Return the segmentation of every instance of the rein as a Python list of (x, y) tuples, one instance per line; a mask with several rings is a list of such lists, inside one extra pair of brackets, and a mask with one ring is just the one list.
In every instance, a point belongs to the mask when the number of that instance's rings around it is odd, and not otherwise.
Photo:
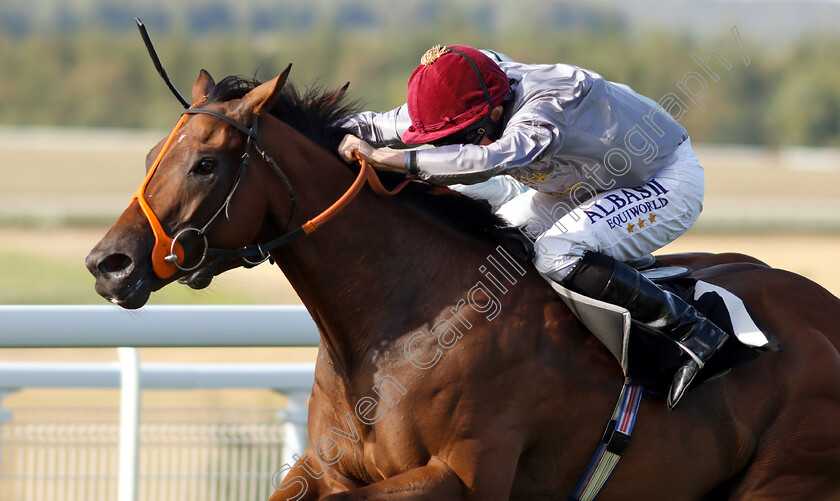
[[(142, 183), (131, 199), (136, 200), (150, 225), (155, 238), (152, 254), (153, 271), (160, 279), (170, 278), (178, 270), (189, 272), (198, 269), (208, 257), (240, 258), (250, 267), (269, 259), (271, 251), (313, 232), (335, 216), (349, 204), (367, 183), (375, 193), (381, 196), (393, 196), (400, 192), (412, 179), (407, 179), (391, 190), (387, 190), (382, 184), (372, 166), (359, 154), (354, 155), (360, 164), (360, 170), (355, 180), (345, 193), (328, 208), (296, 229), (286, 232), (294, 214), (299, 210), (294, 192), (288, 178), (279, 166), (258, 144), (257, 124), (259, 116), (255, 117), (252, 126), (248, 128), (231, 118), (219, 112), (197, 107), (207, 99), (203, 98), (183, 112)], [(222, 205), (202, 228), (191, 227), (180, 230), (173, 238), (168, 235), (146, 200), (145, 192), (157, 168), (173, 142), (175, 136), (190, 115), (205, 114), (225, 121), (247, 136), (247, 143), (237, 175), (231, 188)], [(284, 234), (268, 242), (252, 244), (239, 249), (229, 249), (209, 248), (207, 234), (223, 213), (229, 220), (229, 207), (249, 164), (251, 147), (259, 153), (261, 158), (278, 174), (286, 186), (292, 205), (288, 221), (283, 229)], [(200, 260), (196, 265), (189, 268), (182, 267), (186, 253), (178, 241), (181, 236), (194, 231), (204, 242), (204, 251)]]

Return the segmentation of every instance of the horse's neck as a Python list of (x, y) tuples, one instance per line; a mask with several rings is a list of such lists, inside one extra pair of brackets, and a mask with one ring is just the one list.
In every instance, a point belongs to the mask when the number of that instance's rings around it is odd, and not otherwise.
[[(348, 370), (372, 355), (371, 350), (388, 350), (391, 344), (434, 314), (456, 304), (476, 281), (480, 261), (488, 252), (483, 246), (411, 205), (380, 197), (365, 188), (340, 214), (310, 235), (274, 253), (276, 261), (319, 325), (324, 343), (336, 365)], [(283, 146), (282, 153), (299, 199), (302, 219), (311, 219), (335, 201), (352, 183), (354, 175), (338, 158), (308, 141), (292, 141)], [(276, 192), (285, 193), (281, 186)]]

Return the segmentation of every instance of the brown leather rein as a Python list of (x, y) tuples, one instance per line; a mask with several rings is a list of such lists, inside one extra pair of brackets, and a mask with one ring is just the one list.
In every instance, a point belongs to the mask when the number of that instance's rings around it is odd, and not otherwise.
[[(154, 234), (155, 242), (151, 255), (154, 273), (163, 280), (170, 277), (178, 271), (194, 271), (201, 267), (207, 257), (240, 258), (248, 265), (256, 265), (269, 258), (269, 252), (313, 232), (344, 209), (356, 196), (367, 183), (376, 194), (383, 196), (394, 196), (413, 180), (408, 178), (390, 191), (383, 186), (374, 169), (357, 151), (355, 155), (360, 164), (360, 170), (355, 180), (345, 193), (328, 208), (296, 229), (268, 242), (254, 244), (238, 249), (225, 249), (209, 248), (206, 234), (222, 213), (226, 213), (247, 167), (252, 144), (263, 160), (283, 179), (289, 192), (293, 207), (289, 220), (297, 208), (296, 200), (288, 178), (275, 161), (258, 146), (257, 125), (259, 116), (255, 118), (250, 129), (221, 113), (197, 107), (205, 100), (201, 100), (185, 111), (175, 126), (141, 185), (132, 197), (132, 201), (136, 199)], [(210, 220), (201, 229), (193, 227), (182, 229), (173, 238), (166, 233), (156, 215), (147, 202), (145, 192), (156, 170), (188, 116), (195, 114), (207, 114), (226, 121), (249, 137), (236, 179), (223, 204)], [(189, 268), (184, 268), (185, 253), (178, 240), (182, 235), (192, 231), (204, 239), (204, 252), (198, 264)]]

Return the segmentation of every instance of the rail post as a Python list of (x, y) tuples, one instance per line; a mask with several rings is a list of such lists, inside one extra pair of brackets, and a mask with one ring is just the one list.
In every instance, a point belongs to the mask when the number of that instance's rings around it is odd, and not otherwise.
[(293, 466), (297, 461), (294, 456), (300, 456), (306, 450), (308, 441), (307, 434), (307, 400), (312, 392), (305, 392), (297, 391), (287, 393), (287, 405), (282, 413), (286, 421), (284, 425), (283, 434), (283, 446), (281, 458), (281, 464)]
[[(3, 424), (11, 420), (12, 414), (3, 407), (3, 400), (9, 395), (17, 391), (17, 389), (11, 388), (0, 388), (0, 431), (1, 433)], [(2, 477), (3, 471), (3, 453), (2, 446), (3, 444), (2, 437), (0, 437), (0, 477)]]
[(139, 456), (140, 394), (140, 367), (138, 350), (136, 348), (122, 347), (118, 348), (121, 370), (121, 392), (119, 446), (118, 495), (118, 501), (137, 501), (138, 460)]

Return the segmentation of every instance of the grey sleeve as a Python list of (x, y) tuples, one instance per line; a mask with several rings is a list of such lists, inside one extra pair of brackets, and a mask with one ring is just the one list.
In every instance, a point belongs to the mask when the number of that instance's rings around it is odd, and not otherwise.
[(542, 102), (525, 107), (511, 118), (499, 140), (487, 146), (471, 145), (452, 145), (415, 151), (406, 152), (406, 164), (409, 168), (409, 173), (418, 175), (423, 179), (436, 184), (448, 185), (453, 184), (475, 184), (512, 169), (526, 166), (552, 155), (563, 146), (565, 134), (565, 119), (561, 108), (551, 103)]
[(406, 106), (404, 105), (392, 110), (378, 113), (372, 112), (363, 112), (346, 117), (342, 123), (342, 127), (349, 129), (352, 134), (366, 141), (377, 148), (386, 147), (401, 149), (412, 147), (403, 143), (401, 139), (402, 134), (407, 130), (411, 123)]
[(449, 185), (449, 188), (476, 199), (486, 200), (491, 205), (493, 212), (496, 212), (501, 206), (520, 195), (528, 191), (530, 189), (508, 175), (498, 175), (483, 182), (470, 185), (455, 184)]

